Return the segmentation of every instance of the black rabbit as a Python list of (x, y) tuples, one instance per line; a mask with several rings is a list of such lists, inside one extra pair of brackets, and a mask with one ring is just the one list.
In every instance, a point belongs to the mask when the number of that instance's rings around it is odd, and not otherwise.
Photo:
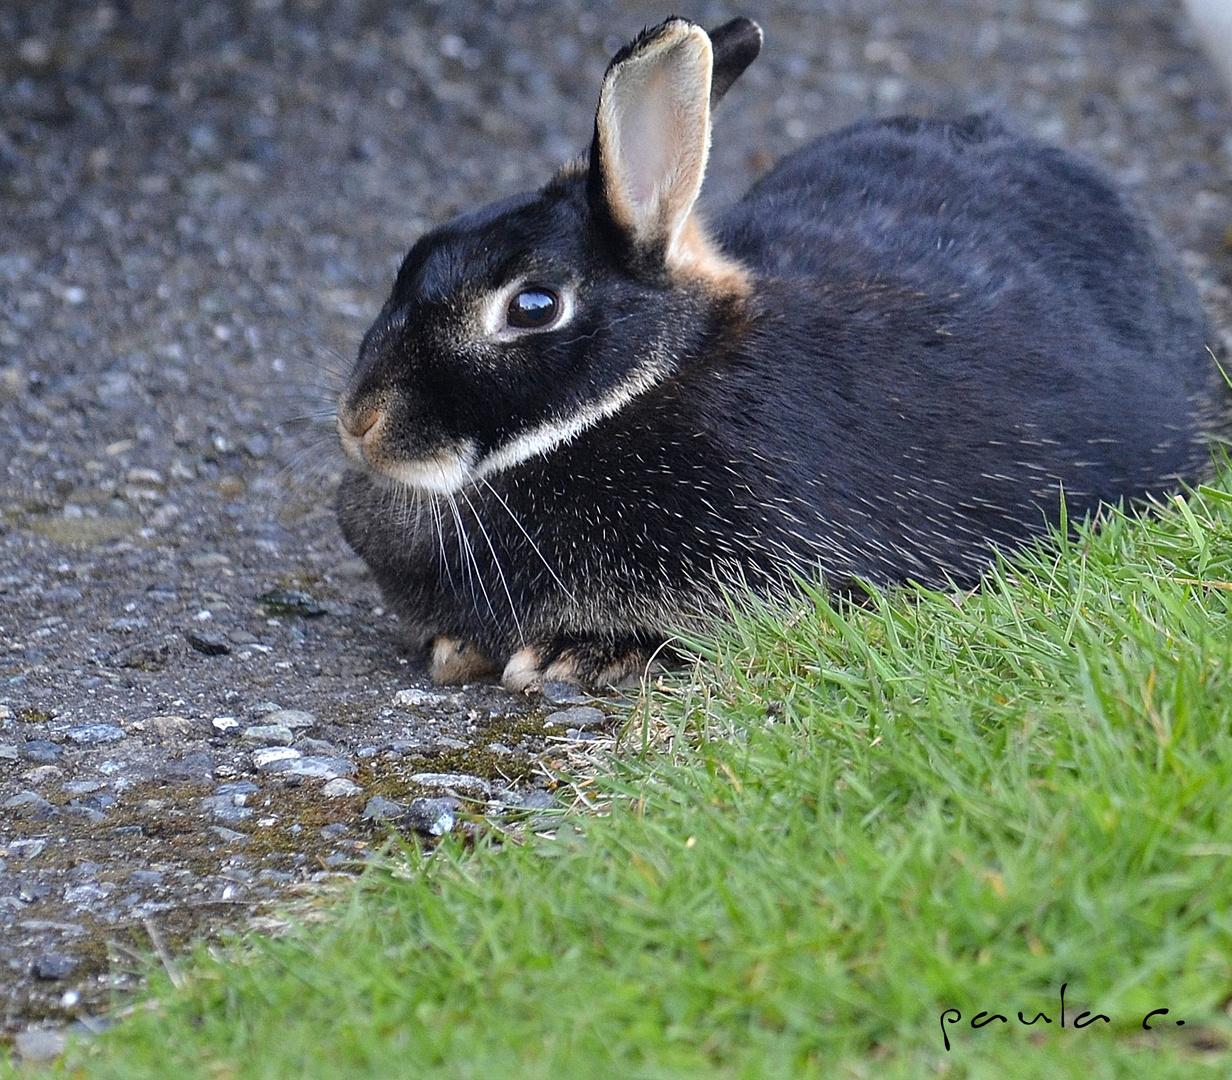
[(364, 341), (337, 413), (343, 445), (354, 463), (338, 494), (339, 519), (348, 541), (370, 565), (413, 646), (427, 649), (434, 678), (454, 682), (498, 672), (512, 689), (560, 678), (596, 685), (637, 672), (673, 626), (724, 609), (724, 590), (741, 584), (768, 595), (818, 571), (835, 590), (858, 582), (974, 583), (996, 547), (1013, 548), (1058, 522), (1062, 492), (1071, 517), (1169, 489), (1209, 464), (1205, 440), (1224, 407), (1197, 294), (1106, 178), (1072, 155), (1012, 134), (987, 116), (949, 123), (907, 119), (863, 123), (823, 138), (785, 159), (707, 230), (693, 210), (708, 159), (711, 107), (760, 51), (761, 29), (742, 18), (711, 32), (674, 17), (622, 48), (606, 71), (588, 161), (567, 168), (541, 189), (464, 215), (420, 238), (404, 261), (389, 299)]

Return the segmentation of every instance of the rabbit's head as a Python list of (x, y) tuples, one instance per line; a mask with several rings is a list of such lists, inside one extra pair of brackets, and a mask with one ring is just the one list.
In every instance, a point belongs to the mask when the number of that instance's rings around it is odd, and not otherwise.
[(386, 304), (361, 345), (358, 362), (338, 405), (338, 425), (344, 449), (354, 462), (387, 481), (423, 493), (448, 494), (567, 442), (675, 372), (677, 359), (710, 330), (718, 308), (739, 304), (748, 287), (743, 271), (713, 248), (693, 211), (708, 160), (711, 107), (759, 52), (761, 32), (749, 19), (738, 19), (712, 32), (675, 17), (643, 34), (616, 55), (605, 74), (588, 161), (568, 166), (540, 192), (511, 198), (455, 219), (422, 237), (407, 255)]

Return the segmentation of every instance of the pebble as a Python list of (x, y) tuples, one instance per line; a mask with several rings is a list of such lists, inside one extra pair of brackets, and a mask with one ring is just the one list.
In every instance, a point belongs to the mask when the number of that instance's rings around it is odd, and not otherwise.
[(27, 790), (19, 793), (2, 804), (2, 808), (11, 812), (13, 816), (24, 820), (37, 821), (46, 820), (58, 816), (58, 809), (47, 800), (35, 792)]
[(65, 978), (73, 972), (78, 966), (78, 959), (65, 954), (48, 953), (36, 957), (32, 966), (33, 973), (40, 979), (47, 980), (57, 980)]
[(120, 741), (127, 737), (123, 729), (115, 725), (100, 723), (94, 723), (70, 728), (65, 733), (68, 739), (79, 745), (101, 745)]
[(87, 883), (66, 888), (63, 895), (64, 903), (84, 906), (97, 902), (106, 898), (110, 890), (94, 884)]
[(28, 860), (37, 857), (45, 849), (47, 841), (41, 838), (31, 838), (29, 839), (16, 839), (8, 842), (7, 849), (11, 855), (18, 856)]
[(362, 814), (362, 818), (367, 820), (391, 822), (398, 818), (405, 810), (403, 805), (396, 801), (377, 795), (369, 799)]
[(105, 782), (94, 780), (79, 780), (65, 783), (62, 789), (65, 793), (74, 796), (86, 795), (98, 791), (106, 786)]
[(62, 812), (69, 816), (83, 818), (94, 826), (105, 822), (105, 814), (96, 808), (75, 804), (70, 804), (62, 807)]
[(306, 756), (289, 760), (284, 768), (273, 770), (282, 774), (307, 778), (333, 780), (347, 775), (356, 771), (356, 765), (348, 759), (332, 757)]
[(254, 767), (259, 772), (281, 771), (285, 766), (280, 763), (303, 757), (300, 751), (287, 747), (272, 747), (253, 751), (252, 758)]
[(271, 615), (297, 616), (307, 618), (316, 618), (328, 614), (328, 609), (308, 593), (302, 590), (288, 589), (278, 589), (266, 592), (257, 597), (258, 602), (264, 605)]
[(412, 774), (409, 779), (413, 782), (428, 787), (451, 789), (466, 793), (472, 793), (486, 798), (490, 796), (492, 789), (491, 782), (471, 774), (423, 772)]
[(265, 725), (256, 725), (246, 728), (241, 735), (242, 741), (269, 746), (289, 746), (293, 740), (294, 736), (291, 728), (282, 724), (267, 724)]
[(160, 742), (173, 742), (189, 734), (193, 724), (189, 718), (176, 715), (160, 715), (151, 717), (144, 722), (146, 729), (154, 733)]
[(215, 820), (225, 823), (232, 824), (244, 821), (251, 817), (254, 812), (252, 808), (242, 805), (246, 795), (223, 794), (210, 796), (202, 799), (201, 805)]
[(549, 809), (556, 806), (556, 799), (551, 793), (538, 789), (534, 789), (520, 796), (519, 804), (522, 809)]
[(412, 687), (397, 691), (394, 695), (393, 702), (394, 706), (416, 708), (438, 706), (455, 703), (457, 696), (453, 694), (431, 689)]
[(0, 744), (0, 760), (17, 760), (20, 756), (18, 747), (10, 744)]
[(63, 753), (62, 747), (52, 741), (41, 739), (27, 741), (21, 749), (22, 756), (28, 760), (41, 764), (54, 764)]
[(337, 798), (348, 797), (359, 793), (362, 789), (359, 785), (343, 777), (337, 777), (328, 781), (323, 787), (321, 793), (325, 798)]
[(19, 1057), (26, 1062), (48, 1062), (62, 1054), (67, 1044), (67, 1036), (63, 1030), (39, 1028), (19, 1032), (14, 1038), (14, 1047)]
[(207, 782), (213, 779), (213, 760), (208, 752), (200, 751), (188, 754), (178, 761), (167, 762), (160, 771), (162, 779), (192, 782)]
[(412, 800), (400, 821), (421, 834), (439, 837), (451, 832), (456, 822), (456, 811), (461, 807), (457, 800), (449, 797), (419, 797)]
[(250, 838), (247, 835), (221, 826), (213, 826), (210, 830), (222, 840), (227, 843), (242, 844), (246, 844)]
[(229, 781), (218, 785), (214, 790), (215, 795), (245, 796), (256, 793), (260, 790), (259, 786), (251, 781), (243, 780), (239, 781)]
[(314, 714), (301, 710), (277, 708), (273, 710), (267, 710), (262, 718), (266, 726), (283, 726), (294, 730), (313, 727), (319, 722)]
[(184, 638), (192, 648), (201, 653), (208, 656), (219, 656), (229, 654), (231, 649), (227, 641), (221, 634), (195, 629), (184, 630)]
[(599, 725), (605, 722), (607, 718), (605, 713), (592, 706), (576, 706), (549, 714), (543, 721), (545, 727), (553, 726), (562, 727), (585, 728)]
[(134, 884), (140, 886), (155, 886), (159, 884), (163, 881), (164, 875), (162, 872), (150, 870), (134, 870), (129, 876), (130, 881)]
[(348, 826), (344, 823), (331, 823), (319, 829), (319, 834), (323, 839), (332, 840), (344, 835), (348, 830)]
[(593, 699), (576, 685), (561, 681), (549, 681), (544, 684), (541, 691), (543, 698), (550, 704), (564, 705), (585, 704)]

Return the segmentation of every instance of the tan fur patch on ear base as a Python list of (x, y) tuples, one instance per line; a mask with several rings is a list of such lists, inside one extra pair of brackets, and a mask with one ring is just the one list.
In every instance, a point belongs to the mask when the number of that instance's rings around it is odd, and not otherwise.
[(703, 28), (681, 20), (670, 20), (607, 73), (601, 93), (596, 123), (604, 194), (613, 220), (642, 249), (662, 244), (669, 251), (676, 245), (702, 185), (708, 156), (710, 133), (709, 101), (713, 58), (709, 39)]
[(733, 297), (747, 296), (751, 290), (751, 282), (746, 268), (720, 251), (708, 234), (704, 224), (695, 212), (686, 219), (675, 243), (665, 252), (669, 271), (675, 279), (698, 281), (710, 294)]

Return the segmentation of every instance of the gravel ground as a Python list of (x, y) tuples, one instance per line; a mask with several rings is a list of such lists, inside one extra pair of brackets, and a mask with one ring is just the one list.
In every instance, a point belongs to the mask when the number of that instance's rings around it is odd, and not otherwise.
[[(535, 186), (588, 142), (601, 73), (613, 49), (668, 9), (641, 3), (261, 0), (195, 3), (47, 1), (0, 8), (0, 450), (0, 1032), (89, 1020), (133, 980), (133, 951), (175, 950), (191, 936), (242, 924), (297, 887), (346, 871), (380, 842), (372, 818), (397, 816), (419, 796), (403, 826), (438, 832), (468, 810), (535, 814), (553, 803), (540, 759), (620, 718), (620, 702), (550, 720), (571, 701), (520, 700), (489, 686), (436, 695), (393, 643), (393, 622), (332, 520), (332, 491), (341, 463), (332, 438), (331, 397), (408, 244), (428, 225), (472, 204)], [(1091, 154), (1138, 195), (1179, 247), (1222, 327), (1231, 326), (1232, 110), (1176, 4), (1157, 0), (837, 0), (685, 7), (681, 11), (711, 25), (743, 11), (764, 22), (767, 49), (720, 110), (707, 200), (721, 206), (800, 141), (869, 114), (996, 109), (1035, 133)]]

